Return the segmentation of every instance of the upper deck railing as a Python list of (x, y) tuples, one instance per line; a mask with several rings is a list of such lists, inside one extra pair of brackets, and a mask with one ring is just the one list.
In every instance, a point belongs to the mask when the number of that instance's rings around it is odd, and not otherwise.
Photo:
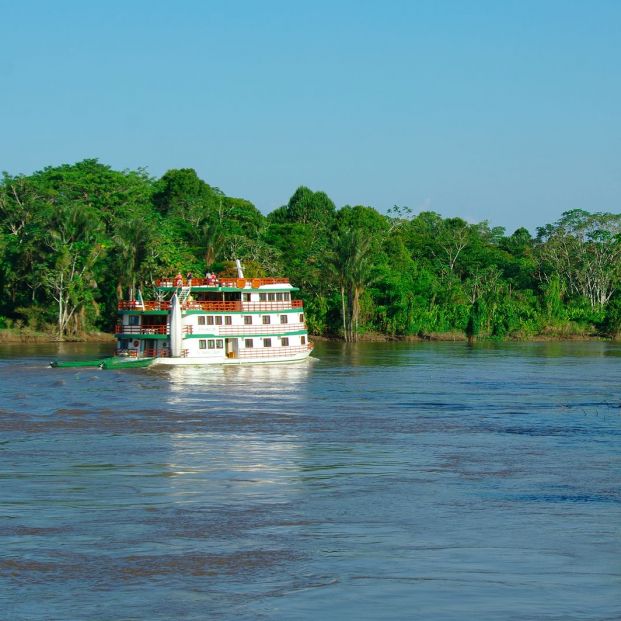
[[(209, 312), (259, 312), (263, 311), (268, 312), (293, 309), (299, 310), (303, 309), (303, 300), (291, 300), (289, 301), (257, 302), (227, 301), (187, 301), (182, 304), (182, 310), (199, 310)], [(135, 301), (120, 301), (118, 304), (118, 310), (155, 311), (169, 311), (171, 307), (170, 301), (145, 301), (142, 303)]]
[(255, 289), (265, 285), (285, 284), (289, 284), (289, 278), (192, 278), (190, 279), (186, 278), (174, 277), (172, 278), (163, 278), (156, 281), (156, 286), (162, 288), (175, 288), (184, 286), (199, 287), (207, 287), (244, 288), (249, 287)]

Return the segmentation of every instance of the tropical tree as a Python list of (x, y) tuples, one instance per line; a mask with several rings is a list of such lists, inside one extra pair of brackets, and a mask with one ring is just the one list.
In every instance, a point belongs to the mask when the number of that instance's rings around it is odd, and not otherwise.
[(565, 283), (569, 292), (586, 298), (593, 309), (602, 308), (619, 288), (621, 281), (621, 215), (606, 213), (590, 213), (583, 210), (573, 210), (564, 213), (555, 224), (549, 224), (538, 229), (538, 252), (540, 260), (540, 277), (545, 283), (556, 275)]

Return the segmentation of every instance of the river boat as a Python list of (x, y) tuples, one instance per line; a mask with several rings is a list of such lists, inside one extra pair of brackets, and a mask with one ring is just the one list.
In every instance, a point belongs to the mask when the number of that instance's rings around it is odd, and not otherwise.
[(308, 358), (314, 345), (309, 341), (302, 301), (292, 297), (297, 290), (286, 278), (245, 278), (241, 266), (238, 261), (238, 278), (209, 276), (205, 278), (162, 278), (156, 282), (155, 300), (132, 299), (120, 301), (118, 305), (119, 318), (115, 332), (117, 343), (115, 362), (106, 362), (103, 368), (122, 368), (122, 361), (126, 361), (126, 366), (133, 366), (130, 361), (148, 361), (148, 365), (223, 365), (294, 362)]

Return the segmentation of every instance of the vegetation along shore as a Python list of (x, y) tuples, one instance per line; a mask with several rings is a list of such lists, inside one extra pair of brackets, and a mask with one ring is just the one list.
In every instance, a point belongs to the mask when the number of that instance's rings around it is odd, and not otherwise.
[(394, 206), (386, 215), (367, 205), (337, 207), (325, 193), (300, 186), (285, 204), (265, 216), (248, 200), (228, 196), (199, 178), (193, 169), (170, 170), (157, 180), (142, 170), (117, 171), (93, 159), (49, 168), (27, 175), (3, 174), (0, 190), (0, 341), (104, 338), (113, 330), (118, 299), (141, 292), (149, 298), (156, 278), (181, 272), (235, 274), (233, 260), (241, 258), (248, 278), (285, 274), (301, 289), (309, 331), (319, 336), (348, 340), (393, 338), (474, 339), (618, 338), (621, 332), (621, 215), (574, 210), (562, 213), (555, 223), (543, 224), (533, 236), (525, 227), (509, 233), (486, 222), (470, 223), (460, 218), (444, 218), (433, 212), (414, 213), (407, 207)]

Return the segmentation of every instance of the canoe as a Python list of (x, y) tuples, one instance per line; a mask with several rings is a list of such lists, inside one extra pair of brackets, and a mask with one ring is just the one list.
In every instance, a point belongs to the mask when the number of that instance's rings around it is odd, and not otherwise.
[(50, 362), (50, 366), (54, 368), (67, 368), (90, 367), (95, 368), (100, 367), (104, 360), (105, 359), (99, 359), (97, 360), (55, 360)]
[(134, 358), (112, 357), (113, 358), (108, 358), (101, 361), (99, 366), (103, 369), (114, 369), (137, 368), (142, 368), (147, 367), (156, 359), (152, 357), (148, 358)]

